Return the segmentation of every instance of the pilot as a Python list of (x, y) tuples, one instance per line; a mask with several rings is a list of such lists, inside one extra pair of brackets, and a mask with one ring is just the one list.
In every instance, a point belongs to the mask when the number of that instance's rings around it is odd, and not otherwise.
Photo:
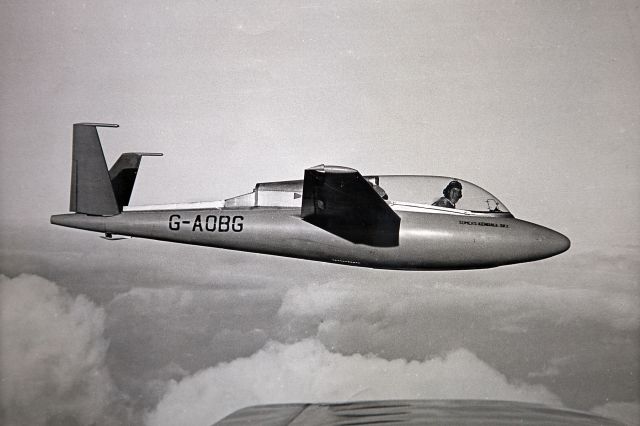
[(436, 206), (450, 208), (455, 208), (457, 203), (462, 196), (462, 186), (459, 181), (453, 180), (446, 187), (443, 191), (443, 197), (441, 197), (435, 202), (431, 205)]

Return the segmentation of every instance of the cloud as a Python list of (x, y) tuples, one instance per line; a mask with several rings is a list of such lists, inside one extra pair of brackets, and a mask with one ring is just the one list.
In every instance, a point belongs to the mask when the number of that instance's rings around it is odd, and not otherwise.
[[(186, 369), (194, 371), (216, 363), (252, 354), (264, 345), (267, 340), (267, 333), (260, 327), (270, 323), (276, 315), (280, 302), (280, 295), (269, 290), (256, 290), (168, 288), (153, 289), (135, 288), (115, 297), (106, 307), (108, 315), (107, 332), (113, 347), (122, 349), (119, 353), (126, 353), (129, 364), (136, 364), (135, 369), (158, 368), (174, 361)], [(150, 358), (148, 346), (154, 347), (156, 353)], [(146, 342), (145, 346), (136, 345), (141, 340)]]
[(561, 405), (559, 398), (542, 386), (511, 382), (504, 376), (466, 349), (458, 349), (443, 356), (421, 361), (407, 361), (403, 359), (386, 360), (372, 355), (355, 354), (347, 356), (329, 351), (318, 339), (306, 339), (292, 344), (270, 342), (261, 350), (249, 357), (238, 359), (203, 370), (178, 382), (172, 381), (165, 396), (146, 419), (148, 425), (197, 425), (213, 423), (236, 409), (255, 404), (293, 402), (332, 402), (350, 400), (393, 399), (433, 399), (446, 398), (501, 399)]
[[(513, 365), (515, 354), (528, 360), (517, 373), (520, 378), (549, 378), (560, 373), (560, 368), (573, 371), (579, 363), (596, 361), (586, 359), (588, 354), (578, 353), (574, 364), (550, 365), (552, 358), (571, 356), (581, 345), (619, 335), (626, 338), (638, 329), (640, 301), (637, 295), (584, 289), (554, 287), (517, 282), (506, 285), (435, 283), (430, 285), (404, 284), (370, 285), (339, 281), (320, 285), (302, 285), (290, 288), (284, 296), (278, 312), (282, 333), (277, 340), (291, 342), (295, 339), (317, 336), (327, 347), (342, 353), (371, 352), (387, 358), (419, 359), (460, 347), (465, 347), (501, 366)], [(595, 349), (600, 357), (610, 356), (605, 345)], [(504, 344), (512, 347), (510, 353), (502, 353), (496, 349)], [(560, 351), (554, 349), (559, 336), (565, 339)], [(615, 345), (627, 353), (629, 346)]]
[(108, 343), (103, 336), (105, 316), (104, 310), (98, 307), (82, 295), (73, 297), (54, 283), (40, 277), (31, 275), (21, 275), (12, 279), (0, 274), (1, 296), (0, 349), (2, 407), (7, 425), (43, 425), (49, 422), (60, 422), (66, 424), (104, 424), (110, 421), (106, 412), (108, 408), (113, 412), (114, 390), (105, 362)]
[(600, 415), (623, 422), (630, 426), (640, 424), (640, 401), (633, 402), (610, 402), (600, 406), (594, 407), (591, 411)]
[(429, 285), (418, 284), (374, 286), (365, 286), (343, 282), (334, 282), (323, 285), (308, 285), (291, 288), (286, 294), (279, 312), (282, 317), (332, 317), (348, 321), (364, 317), (379, 322), (382, 318), (397, 317), (406, 317), (407, 312), (440, 311), (450, 309), (471, 311), (496, 318), (492, 327), (513, 332), (526, 331), (525, 325), (533, 320), (541, 320), (565, 323), (586, 320), (606, 325), (619, 330), (636, 330), (640, 324), (640, 297), (636, 294), (583, 288), (572, 286), (541, 285), (522, 282), (496, 285), (490, 284), (469, 284), (436, 283)]
[[(292, 342), (292, 337), (317, 337), (328, 349), (345, 354), (370, 353), (388, 359), (401, 358), (419, 360), (464, 347), (513, 379), (544, 385), (560, 396), (568, 406), (583, 410), (601, 402), (613, 392), (637, 388), (638, 351), (637, 340), (639, 302), (637, 292), (627, 293), (618, 289), (581, 288), (571, 282), (540, 284), (519, 281), (469, 282), (418, 284), (390, 282), (386, 283), (359, 283), (343, 280), (322, 285), (300, 285), (289, 289), (279, 310), (282, 333), (278, 340)], [(584, 380), (599, 384), (593, 387), (583, 387)], [(627, 392), (628, 398), (636, 396)]]
[(548, 362), (541, 371), (530, 372), (528, 375), (529, 378), (542, 377), (555, 377), (561, 375), (561, 367), (568, 365), (572, 361), (573, 357), (571, 356), (564, 357), (555, 357), (548, 361)]
[(106, 334), (110, 340), (109, 363), (111, 374), (119, 388), (136, 397), (138, 402), (147, 407), (155, 406), (164, 392), (166, 383), (171, 379), (179, 379), (194, 372), (218, 363), (250, 355), (262, 348), (268, 339), (268, 332), (260, 327), (271, 327), (280, 303), (280, 296), (268, 290), (238, 290), (181, 287), (152, 289), (146, 288), (134, 288), (118, 295), (106, 306), (107, 315)]
[[(605, 402), (605, 396), (615, 393), (621, 401), (636, 397), (627, 390), (638, 384), (631, 372), (637, 371), (637, 337), (638, 309), (637, 284), (619, 283), (603, 272), (583, 287), (584, 272), (569, 279), (549, 273), (522, 274), (522, 267), (470, 272), (434, 273), (402, 273), (327, 266), (340, 270), (333, 274), (313, 263), (303, 263), (313, 274), (286, 277), (276, 273), (267, 281), (255, 280), (244, 286), (241, 279), (228, 281), (193, 265), (203, 265), (206, 252), (196, 252), (199, 260), (182, 266), (168, 277), (164, 268), (131, 268), (124, 263), (116, 291), (109, 272), (95, 277), (92, 264), (82, 257), (72, 261), (89, 265), (85, 271), (63, 262), (59, 269), (77, 272), (52, 276), (73, 294), (88, 293), (93, 301), (104, 300), (104, 337), (110, 342), (106, 360), (115, 387), (127, 394), (139, 409), (151, 410), (171, 388), (220, 363), (253, 357), (270, 340), (292, 345), (311, 336), (331, 352), (347, 357), (370, 353), (376, 360), (432, 360), (463, 348), (516, 383), (541, 384), (560, 397), (567, 406), (583, 410)], [(105, 255), (107, 269), (112, 269), (120, 257)], [(598, 265), (603, 270), (612, 269), (606, 256)], [(600, 384), (594, 388), (581, 386), (586, 381)], [(121, 255), (128, 259), (130, 250)], [(155, 285), (160, 288), (140, 288)]]

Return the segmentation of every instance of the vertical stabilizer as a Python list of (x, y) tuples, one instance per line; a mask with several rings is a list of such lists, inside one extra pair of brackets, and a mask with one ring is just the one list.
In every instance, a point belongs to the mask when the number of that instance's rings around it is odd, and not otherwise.
[(75, 123), (73, 127), (73, 143), (71, 189), (70, 198), (70, 210), (79, 213), (110, 216), (120, 213), (114, 192), (96, 127), (118, 127), (118, 124), (84, 123)]

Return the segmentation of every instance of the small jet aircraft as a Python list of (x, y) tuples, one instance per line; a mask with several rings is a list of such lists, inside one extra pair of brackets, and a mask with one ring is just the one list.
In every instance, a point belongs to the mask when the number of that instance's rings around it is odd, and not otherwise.
[(544, 259), (566, 251), (570, 246), (569, 238), (551, 229), (515, 218), (500, 200), (483, 189), (464, 180), (435, 176), (398, 176), (380, 175), (362, 176), (357, 170), (345, 167), (320, 165), (306, 169), (303, 180), (258, 183), (252, 192), (217, 202), (138, 207), (128, 207), (141, 158), (146, 155), (163, 155), (154, 153), (124, 153), (108, 170), (96, 127), (119, 127), (115, 124), (79, 123), (73, 125), (73, 147), (70, 210), (75, 213), (51, 216), (52, 224), (104, 233), (107, 239), (137, 237), (373, 268), (411, 270), (445, 270), (487, 268)]

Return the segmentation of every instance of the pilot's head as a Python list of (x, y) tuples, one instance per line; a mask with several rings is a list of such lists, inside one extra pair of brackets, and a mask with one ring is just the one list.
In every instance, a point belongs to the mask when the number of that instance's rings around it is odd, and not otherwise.
[(459, 199), (462, 198), (462, 186), (459, 181), (453, 180), (446, 187), (443, 191), (443, 195), (448, 199), (455, 205)]

